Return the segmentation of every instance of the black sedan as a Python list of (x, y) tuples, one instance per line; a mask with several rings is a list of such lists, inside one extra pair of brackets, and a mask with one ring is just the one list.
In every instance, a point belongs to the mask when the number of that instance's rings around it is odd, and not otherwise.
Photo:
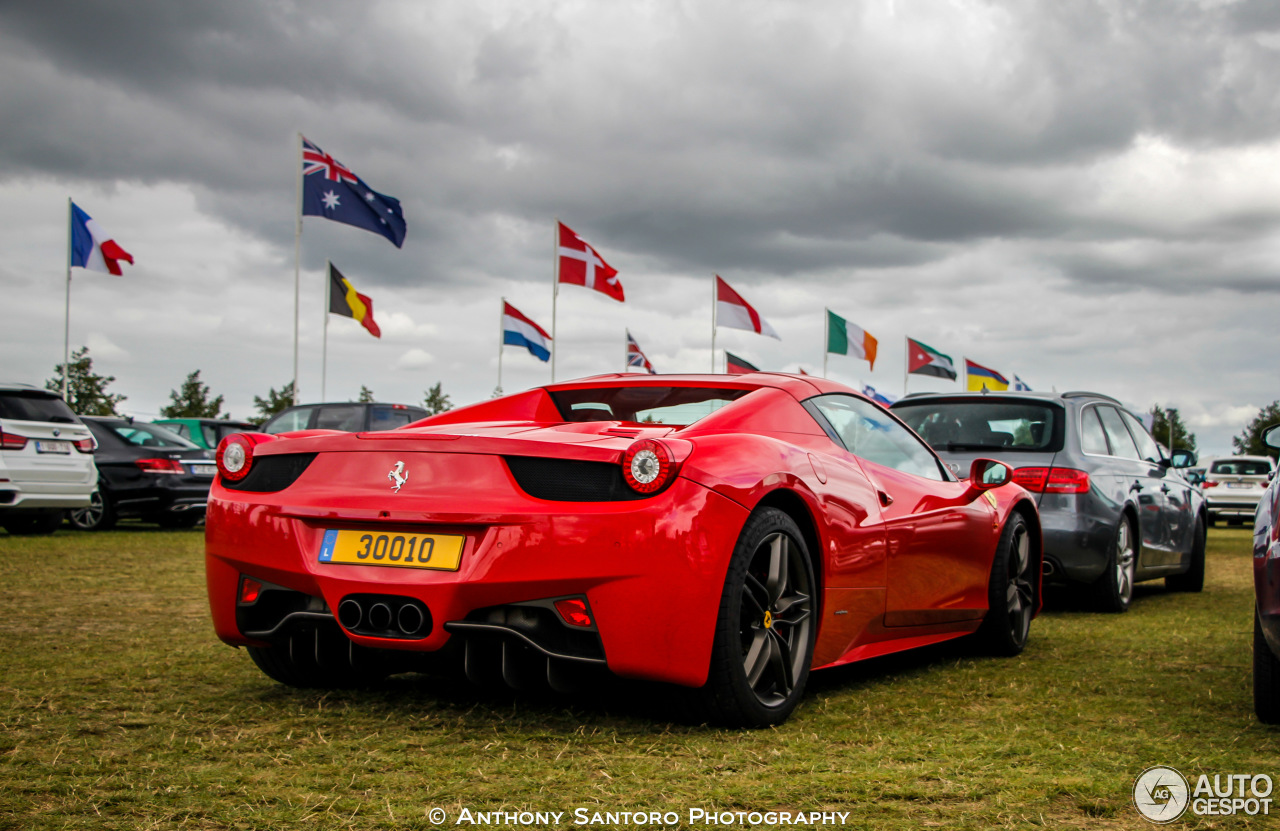
[(200, 448), (163, 427), (127, 418), (81, 417), (99, 443), (94, 457), (99, 473), (99, 486), (88, 507), (70, 511), (69, 518), (73, 526), (86, 530), (104, 530), (112, 527), (120, 517), (136, 517), (171, 528), (192, 527), (203, 518), (209, 490), (217, 469), (211, 452)]

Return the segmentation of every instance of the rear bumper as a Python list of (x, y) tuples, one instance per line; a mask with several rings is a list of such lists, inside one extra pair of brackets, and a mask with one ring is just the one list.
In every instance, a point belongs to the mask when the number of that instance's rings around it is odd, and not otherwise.
[[(229, 644), (258, 644), (238, 628), (236, 596), (242, 574), (316, 599), (306, 613), (331, 616), (349, 640), (361, 646), (433, 653), (470, 628), (464, 622), (493, 620), (488, 610), (567, 596), (586, 596), (608, 668), (618, 675), (699, 686), (705, 682), (716, 618), (729, 558), (748, 511), (738, 504), (682, 477), (654, 498), (625, 502), (562, 503), (514, 495), (511, 510), (499, 513), (441, 514), (340, 511), (292, 507), (275, 498), (284, 494), (247, 496), (216, 487), (210, 497), (206, 529), (206, 571), (214, 629)], [(386, 532), (458, 534), (466, 538), (457, 572), (318, 562), (325, 531), (336, 527)], [(426, 607), (433, 625), (425, 637), (406, 640), (363, 635), (342, 625), (338, 611), (344, 599), (373, 595), (392, 597), (391, 606), (411, 601)]]
[(201, 513), (205, 511), (209, 496), (210, 483), (172, 483), (162, 480), (154, 484), (122, 490), (113, 489), (112, 494), (116, 509), (121, 515), (138, 516), (151, 516), (174, 513)]
[(96, 476), (85, 482), (69, 484), (8, 482), (0, 482), (0, 512), (11, 509), (35, 509), (44, 508), (71, 509), (89, 506), (90, 496), (96, 488)]
[(1043, 532), (1046, 569), (1045, 579), (1046, 583), (1091, 583), (1101, 575), (1107, 564), (1118, 518), (1089, 510), (1087, 495), (1066, 495), (1044, 494), (1040, 504), (1040, 516)]

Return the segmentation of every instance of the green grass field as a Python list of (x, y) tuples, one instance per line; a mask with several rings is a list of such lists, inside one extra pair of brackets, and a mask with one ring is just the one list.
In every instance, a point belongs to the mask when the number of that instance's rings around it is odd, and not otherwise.
[[(565, 811), (560, 827), (575, 827), (573, 811), (677, 811), (683, 828), (719, 827), (686, 822), (690, 811), (842, 811), (853, 828), (1149, 828), (1130, 803), (1131, 783), (1145, 767), (1167, 763), (1185, 774), (1266, 773), (1280, 779), (1280, 731), (1258, 725), (1252, 714), (1250, 671), (1252, 587), (1247, 529), (1211, 529), (1206, 591), (1199, 595), (1169, 595), (1160, 584), (1141, 584), (1131, 612), (1117, 617), (1053, 608), (1035, 622), (1029, 649), (1019, 659), (984, 659), (955, 644), (814, 675), (800, 710), (781, 729), (733, 733), (675, 722), (661, 704), (663, 689), (628, 685), (582, 700), (483, 695), (423, 676), (394, 677), (374, 690), (324, 694), (285, 689), (260, 674), (244, 652), (224, 646), (213, 635), (204, 598), (202, 533), (149, 531), (137, 527), (99, 534), (65, 532), (44, 538), (0, 538), (0, 829), (147, 828), (431, 828), (430, 809), (445, 809), (451, 829), (463, 811)], [(1195, 819), (1188, 814), (1173, 827), (1274, 827), (1271, 819)]]

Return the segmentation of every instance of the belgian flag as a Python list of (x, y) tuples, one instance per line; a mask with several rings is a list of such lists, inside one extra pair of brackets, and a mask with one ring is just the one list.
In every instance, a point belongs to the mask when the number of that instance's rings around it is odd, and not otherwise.
[(358, 293), (351, 284), (333, 264), (329, 263), (330, 296), (329, 305), (329, 313), (353, 318), (358, 321), (374, 336), (380, 338), (381, 332), (373, 317), (372, 301), (368, 296)]

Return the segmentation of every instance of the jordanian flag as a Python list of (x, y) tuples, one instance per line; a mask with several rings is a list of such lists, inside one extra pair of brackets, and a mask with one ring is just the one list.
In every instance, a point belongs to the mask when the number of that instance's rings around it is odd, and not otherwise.
[(918, 341), (908, 338), (908, 373), (914, 374), (928, 375), (956, 380), (957, 375), (952, 358)]
[(375, 337), (380, 338), (380, 329), (373, 318), (372, 300), (368, 296), (358, 293), (347, 279), (331, 262), (329, 268), (330, 294), (329, 313), (349, 317), (358, 321)]

